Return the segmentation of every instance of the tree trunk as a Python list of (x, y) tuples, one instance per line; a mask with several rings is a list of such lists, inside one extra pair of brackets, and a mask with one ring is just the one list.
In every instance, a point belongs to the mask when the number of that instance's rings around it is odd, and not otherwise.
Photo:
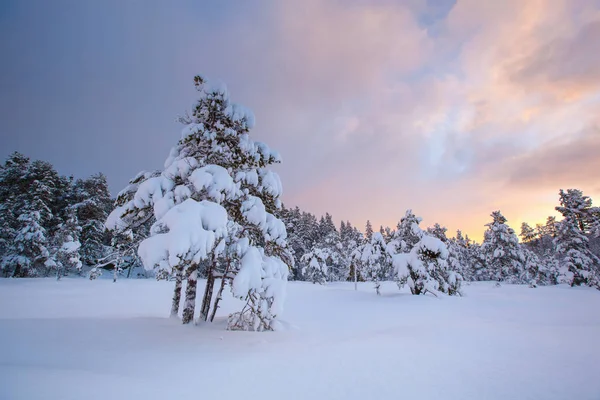
[(187, 284), (185, 292), (186, 296), (184, 305), (182, 323), (187, 324), (193, 321), (195, 312), (196, 293), (197, 285), (198, 268), (197, 264), (192, 264), (188, 269)]
[(13, 278), (17, 277), (21, 277), (21, 267), (19, 263), (16, 263), (16, 265), (12, 275)]
[(113, 278), (113, 282), (114, 284), (117, 280), (118, 267), (118, 263), (115, 262), (114, 267)]
[(177, 318), (179, 310), (180, 304), (182, 287), (183, 275), (182, 271), (178, 270), (176, 273), (176, 276), (174, 292), (172, 300), (172, 305), (170, 317), (173, 318)]
[(207, 280), (200, 315), (200, 321), (207, 321), (210, 310), (210, 306), (212, 301), (213, 290), (215, 281), (213, 274), (213, 266), (211, 265), (208, 273)]
[(217, 293), (217, 295), (210, 318), (210, 322), (213, 322), (216, 315), (217, 310), (219, 307), (219, 303), (222, 298), (222, 294), (226, 283), (226, 279), (225, 276), (223, 276), (220, 287)]
[(227, 267), (226, 267), (221, 280), (221, 284), (219, 290), (217, 294), (217, 298), (215, 299), (215, 303), (213, 307), (213, 310), (210, 317), (210, 322), (213, 322), (214, 319), (218, 308), (219, 308), (219, 303), (222, 299), (222, 295), (226, 282), (227, 276), (230, 270), (231, 265), (231, 261), (228, 257), (227, 262)]

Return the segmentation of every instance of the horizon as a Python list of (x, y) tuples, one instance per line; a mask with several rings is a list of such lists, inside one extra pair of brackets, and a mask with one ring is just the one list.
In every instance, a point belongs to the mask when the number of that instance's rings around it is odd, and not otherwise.
[(362, 232), (368, 219), (377, 231), (380, 225), (394, 227), (407, 208), (423, 218), (423, 228), (439, 222), (453, 237), (458, 228), (480, 243), (491, 211), (500, 210), (518, 235), (521, 223), (538, 224), (557, 211), (559, 189), (577, 188), (592, 199), (600, 197), (600, 54), (594, 50), (600, 38), (600, 8), (595, 0), (504, 2), (410, 0), (401, 4), (391, 1), (364, 2), (312, 1), (303, 3), (262, 1), (256, 6), (240, 2), (222, 4), (183, 2), (177, 7), (151, 2), (141, 6), (112, 2), (78, 4), (66, 1), (3, 2), (0, 6), (0, 49), (6, 60), (0, 67), (0, 129), (3, 160), (13, 151), (51, 162), (61, 174), (83, 178), (98, 172), (106, 174), (113, 196), (140, 170), (158, 169), (180, 136), (181, 126), (173, 121), (194, 101), (193, 76), (200, 73), (228, 84), (232, 100), (254, 111), (258, 123), (250, 135), (282, 153), (283, 163), (275, 168), (284, 184), (283, 203), (319, 216), (329, 212), (337, 222), (348, 220)]

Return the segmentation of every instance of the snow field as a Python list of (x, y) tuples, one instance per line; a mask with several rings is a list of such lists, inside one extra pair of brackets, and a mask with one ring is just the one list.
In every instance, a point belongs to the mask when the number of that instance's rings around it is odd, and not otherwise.
[(0, 399), (188, 399), (207, 398), (230, 399), (375, 399), (408, 398), (431, 399), (600, 399), (600, 291), (588, 288), (571, 288), (563, 285), (533, 289), (509, 284), (498, 288), (488, 281), (464, 286), (465, 297), (412, 296), (389, 281), (382, 284), (382, 296), (376, 296), (372, 283), (360, 283), (358, 292), (353, 291), (353, 283), (335, 283), (324, 286), (289, 281), (285, 310), (286, 331), (254, 333), (225, 331), (227, 313), (240, 309), (242, 302), (226, 295), (215, 323), (187, 327), (168, 317), (173, 283), (140, 279), (120, 280), (115, 284), (105, 278), (95, 281), (65, 278), (58, 282), (52, 279), (0, 279)]

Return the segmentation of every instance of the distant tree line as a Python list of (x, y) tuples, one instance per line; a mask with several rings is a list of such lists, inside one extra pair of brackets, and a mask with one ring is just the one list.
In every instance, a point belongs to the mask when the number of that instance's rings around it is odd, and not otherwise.
[[(482, 243), (477, 243), (458, 230), (452, 238), (447, 235), (447, 229), (437, 224), (424, 229), (420, 225), (421, 219), (409, 209), (394, 228), (382, 227), (376, 232), (368, 220), (362, 232), (346, 220), (337, 226), (329, 212), (320, 218), (308, 212), (283, 206), (273, 213), (284, 222), (287, 232), (287, 245), (294, 259), (289, 279), (322, 283), (337, 281), (372, 281), (378, 293), (381, 280), (395, 280), (400, 286), (408, 285), (414, 294), (439, 291), (451, 294), (460, 294), (460, 281), (491, 281), (527, 284), (532, 286), (564, 283), (600, 287), (600, 208), (592, 206), (592, 199), (577, 189), (559, 190), (557, 210), (563, 218), (548, 217), (546, 223), (532, 227), (524, 222), (520, 228), (520, 240), (500, 211), (493, 211)], [(141, 265), (136, 252), (140, 242), (149, 236), (153, 218), (140, 218), (125, 231), (107, 230), (104, 223), (115, 206), (115, 199), (111, 199), (105, 176), (100, 173), (84, 179), (60, 176), (50, 162), (31, 159), (15, 151), (0, 167), (0, 270), (4, 277), (34, 277), (76, 275), (97, 276), (104, 268), (113, 270), (115, 276), (129, 268)], [(117, 204), (122, 204), (133, 196), (141, 184), (159, 173), (141, 173), (119, 194)], [(198, 275), (206, 277), (202, 270)]]
[(64, 275), (81, 273), (83, 264), (96, 265), (111, 251), (110, 236), (104, 226), (104, 222), (113, 205), (105, 176), (99, 173), (86, 179), (76, 179), (59, 175), (50, 162), (37, 160), (33, 161), (19, 152), (12, 153), (0, 168), (0, 270), (5, 277), (36, 277), (54, 274), (59, 278)]

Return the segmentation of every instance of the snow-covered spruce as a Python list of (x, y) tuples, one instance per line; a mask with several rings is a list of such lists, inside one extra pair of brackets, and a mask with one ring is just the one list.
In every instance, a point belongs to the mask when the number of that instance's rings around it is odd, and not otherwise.
[(413, 295), (424, 294), (428, 292), (435, 295), (440, 292), (450, 295), (461, 295), (460, 290), (462, 279), (460, 274), (451, 270), (447, 262), (449, 254), (447, 246), (439, 239), (430, 235), (419, 228), (416, 222), (412, 224), (411, 233), (420, 239), (408, 253), (400, 253), (392, 255), (392, 260), (396, 281), (400, 288), (407, 284)]
[(370, 239), (365, 237), (364, 242), (353, 252), (352, 257), (358, 266), (360, 274), (366, 279), (373, 282), (377, 295), (380, 295), (381, 281), (385, 280), (390, 275), (391, 267), (391, 261), (390, 256), (387, 250), (387, 245), (381, 233), (379, 232), (373, 232)]
[(484, 232), (484, 240), (480, 249), (482, 258), (486, 268), (485, 279), (499, 281), (505, 281), (509, 283), (519, 283), (519, 277), (523, 276), (525, 257), (519, 244), (518, 239), (513, 229), (506, 224), (507, 221), (500, 211), (495, 211), (491, 214), (493, 221), (487, 224), (488, 229)]
[[(119, 197), (116, 208), (107, 219), (108, 229), (128, 229), (154, 219), (150, 237), (140, 244), (139, 253), (146, 268), (157, 270), (159, 274), (175, 276), (176, 282), (172, 309), (176, 314), (182, 277), (187, 279), (186, 299), (183, 314), (183, 323), (192, 321), (195, 309), (196, 285), (199, 273), (206, 276), (207, 280), (200, 313), (200, 320), (213, 319), (226, 282), (230, 280), (233, 294), (246, 300), (246, 305), (242, 311), (229, 316), (229, 329), (269, 330), (276, 327), (276, 319), (281, 313), (289, 265), (294, 262), (287, 248), (285, 225), (274, 215), (280, 208), (282, 187), (278, 175), (266, 167), (280, 161), (279, 155), (264, 144), (251, 140), (248, 134), (254, 123), (254, 116), (248, 109), (230, 102), (228, 93), (224, 85), (212, 85), (204, 77), (196, 76), (193, 81), (200, 96), (191, 113), (179, 119), (185, 124), (180, 141), (170, 152), (162, 172), (141, 175)], [(216, 278), (221, 278), (221, 284), (211, 313), (214, 286)]]
[(560, 254), (559, 283), (566, 283), (572, 286), (586, 285), (600, 289), (600, 259), (589, 250), (589, 239), (586, 235), (586, 231), (595, 224), (593, 220), (593, 212), (591, 199), (587, 196), (583, 196), (581, 191), (574, 189), (570, 189), (566, 191), (560, 190), (560, 206), (555, 208), (565, 217), (558, 224), (558, 229), (555, 240), (556, 250)]

